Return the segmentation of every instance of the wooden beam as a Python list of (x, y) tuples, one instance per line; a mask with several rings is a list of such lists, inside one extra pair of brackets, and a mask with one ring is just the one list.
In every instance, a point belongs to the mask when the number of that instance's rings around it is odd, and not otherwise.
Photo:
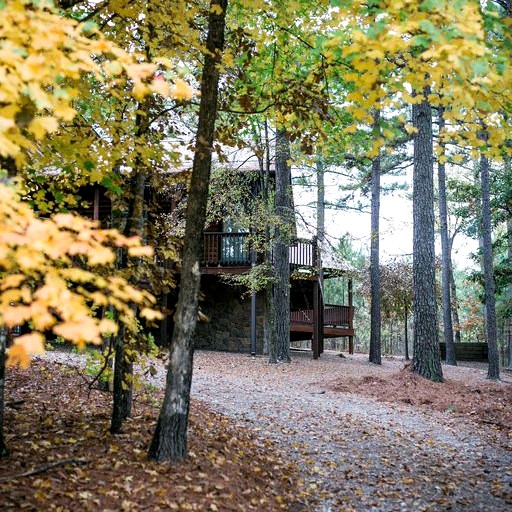
[(320, 352), (320, 345), (321, 333), (320, 318), (319, 295), (318, 289), (319, 285), (318, 280), (315, 280), (313, 287), (313, 333), (312, 344), (313, 358), (318, 359)]
[[(348, 302), (349, 307), (353, 307), (353, 283), (352, 278), (349, 278), (348, 283)], [(349, 353), (351, 356), (354, 352), (353, 334), (349, 336)], [(350, 327), (353, 328), (353, 317), (351, 317), (351, 323)]]

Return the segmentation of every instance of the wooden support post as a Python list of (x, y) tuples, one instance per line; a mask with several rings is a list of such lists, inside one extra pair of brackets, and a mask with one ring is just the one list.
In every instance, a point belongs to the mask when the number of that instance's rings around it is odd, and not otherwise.
[(320, 352), (320, 343), (321, 334), (323, 330), (320, 325), (319, 295), (319, 285), (318, 280), (315, 279), (313, 289), (313, 329), (312, 344), (313, 358), (318, 359)]
[(349, 346), (349, 354), (353, 355), (354, 351), (353, 336), (348, 336)]
[[(324, 351), (324, 309), (323, 290), (323, 286), (321, 281), (319, 279), (318, 294), (318, 323), (319, 329), (318, 327), (319, 335), (319, 352), (321, 355)], [(322, 271), (320, 269), (320, 274)]]
[[(353, 302), (353, 283), (352, 278), (349, 278), (348, 283), (348, 304), (352, 312)], [(349, 336), (349, 354), (353, 354), (354, 350), (353, 335)], [(353, 329), (353, 316), (351, 312), (350, 314), (350, 323), (349, 328)]]
[(99, 186), (96, 186), (94, 192), (93, 214), (93, 220), (98, 222), (99, 218), (100, 196), (100, 190)]

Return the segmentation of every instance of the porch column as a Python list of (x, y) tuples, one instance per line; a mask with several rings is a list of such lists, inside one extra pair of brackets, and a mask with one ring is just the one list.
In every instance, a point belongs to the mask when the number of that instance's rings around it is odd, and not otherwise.
[[(251, 355), (256, 357), (257, 335), (257, 328), (256, 324), (257, 320), (257, 298), (256, 291), (252, 289), (251, 296)], [(250, 244), (251, 244), (250, 252), (251, 260), (251, 265), (252, 269), (256, 265), (257, 257), (256, 251), (251, 240)]]
[(100, 190), (99, 186), (96, 186), (94, 190), (94, 194), (93, 213), (93, 220), (97, 222), (100, 218), (99, 212), (100, 204)]
[(319, 284), (318, 279), (315, 279), (313, 287), (313, 323), (312, 346), (313, 358), (317, 360), (321, 352), (320, 353), (321, 342), (323, 331), (320, 324)]
[[(353, 306), (353, 283), (352, 278), (349, 278), (348, 283), (348, 304), (351, 309)], [(354, 353), (354, 349), (353, 336), (351, 335), (347, 338), (349, 338), (349, 354), (353, 354)], [(351, 313), (350, 318), (350, 324), (349, 326), (352, 330), (353, 326), (353, 316)], [(350, 311), (352, 312), (352, 308)]]

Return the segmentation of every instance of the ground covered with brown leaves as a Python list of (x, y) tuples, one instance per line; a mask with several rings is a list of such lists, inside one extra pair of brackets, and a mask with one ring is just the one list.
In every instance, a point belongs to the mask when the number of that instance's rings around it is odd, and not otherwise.
[(256, 438), (249, 430), (235, 427), (227, 417), (213, 412), (203, 404), (193, 402), (189, 440), (190, 458), (176, 467), (147, 461), (146, 452), (154, 428), (159, 397), (143, 392), (136, 395), (133, 417), (126, 422), (123, 434), (115, 436), (109, 434), (110, 395), (94, 390), (90, 391), (76, 368), (41, 360), (34, 362), (28, 370), (9, 369), (6, 394), (6, 437), (11, 453), (10, 458), (0, 459), (0, 511), (38, 510), (87, 511), (187, 510), (206, 511), (257, 511), (289, 510), (300, 494), (296, 473), (290, 463), (282, 461), (271, 441)]
[[(503, 377), (502, 382), (493, 382), (482, 379), (482, 371), (477, 373), (473, 368), (462, 366), (456, 375), (457, 369), (445, 367), (445, 372), (448, 376), (443, 383), (432, 382), (421, 377), (411, 371), (410, 364), (401, 364), (392, 374), (381, 376), (375, 374), (356, 377), (352, 376), (339, 378), (331, 382), (330, 386), (334, 391), (369, 396), (385, 403), (406, 404), (421, 408), (460, 415), (485, 426), (501, 430), (512, 439), (512, 373), (502, 369)], [(476, 366), (484, 368), (483, 364)]]
[(121, 436), (108, 435), (110, 395), (88, 389), (76, 354), (54, 351), (48, 353), (27, 371), (11, 370), (8, 377), (7, 439), (12, 451), (12, 458), (0, 461), (0, 510), (156, 510), (332, 512), (473, 512), (509, 512), (512, 508), (512, 431), (511, 427), (512, 375), (504, 371), (502, 383), (487, 382), (485, 365), (442, 367), (446, 381), (439, 385), (413, 375), (399, 358), (384, 358), (382, 366), (371, 365), (364, 354), (341, 356), (327, 352), (316, 362), (307, 354), (294, 354), (291, 364), (269, 365), (266, 357), (200, 351), (194, 356), (193, 399), (189, 460), (175, 468), (151, 462), (145, 459), (165, 381), (165, 366), (158, 363), (156, 375), (148, 376), (146, 392), (137, 393), (133, 414)]

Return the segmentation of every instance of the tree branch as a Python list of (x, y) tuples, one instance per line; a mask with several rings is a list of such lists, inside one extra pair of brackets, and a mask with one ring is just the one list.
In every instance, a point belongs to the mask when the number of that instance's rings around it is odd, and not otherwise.
[(67, 464), (86, 464), (89, 462), (85, 459), (70, 458), (72, 459), (65, 459), (57, 461), (52, 462), (31, 470), (25, 472), (10, 476), (0, 478), (0, 483), (30, 476), (36, 475), (42, 473), (59, 466)]

